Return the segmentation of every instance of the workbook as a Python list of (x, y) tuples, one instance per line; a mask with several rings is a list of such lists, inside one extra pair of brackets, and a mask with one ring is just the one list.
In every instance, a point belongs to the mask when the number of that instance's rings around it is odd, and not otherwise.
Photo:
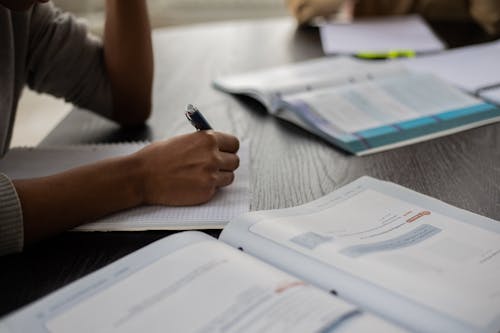
[(218, 240), (194, 231), (183, 232), (160, 240), (3, 318), (0, 322), (0, 331), (5, 332), (219, 332), (381, 332), (499, 332), (500, 325), (500, 222), (452, 206), (395, 184), (367, 177), (363, 177), (311, 203), (284, 209), (250, 212), (234, 219), (226, 226)]
[[(81, 231), (122, 231), (155, 230), (216, 229), (220, 229), (233, 217), (249, 211), (250, 205), (249, 154), (249, 142), (242, 142), (239, 153), (240, 165), (235, 174), (235, 179), (232, 185), (220, 189), (210, 201), (202, 205), (177, 207), (155, 206), (143, 206), (114, 213), (78, 227), (74, 230)], [(96, 162), (103, 159), (131, 154), (144, 147), (147, 143), (119, 143), (113, 144), (78, 145), (74, 146), (27, 147), (12, 148), (0, 161), (0, 172), (5, 174), (12, 179), (20, 179), (42, 177), (65, 171), (72, 168)]]
[(214, 81), (214, 86), (222, 91), (250, 96), (261, 102), (272, 115), (291, 122), (313, 133), (345, 151), (358, 155), (373, 153), (453, 133), (500, 120), (500, 110), (496, 106), (464, 92), (429, 73), (419, 73), (408, 70), (400, 63), (366, 61), (342, 57), (340, 58), (323, 58), (242, 74), (223, 76)]

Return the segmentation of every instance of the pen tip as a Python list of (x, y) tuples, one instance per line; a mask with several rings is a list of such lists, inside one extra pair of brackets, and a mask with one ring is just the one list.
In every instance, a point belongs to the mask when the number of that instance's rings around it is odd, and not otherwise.
[(192, 112), (196, 111), (195, 110), (194, 106), (192, 104), (188, 104), (187, 107), (187, 111)]

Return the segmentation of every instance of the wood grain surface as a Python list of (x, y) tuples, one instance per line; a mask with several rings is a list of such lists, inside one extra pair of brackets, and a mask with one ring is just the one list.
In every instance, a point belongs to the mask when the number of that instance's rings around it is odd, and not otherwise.
[[(242, 139), (251, 139), (252, 198), (251, 209), (256, 210), (288, 207), (313, 200), (363, 175), (368, 175), (397, 183), (470, 211), (500, 220), (500, 124), (495, 124), (401, 148), (364, 157), (348, 155), (298, 127), (269, 116), (261, 105), (250, 99), (227, 95), (213, 89), (210, 84), (215, 77), (298, 61), (322, 56), (318, 31), (312, 28), (297, 30), (292, 19), (272, 19), (268, 20), (216, 23), (183, 27), (154, 31), (155, 67), (154, 113), (146, 126), (124, 130), (97, 116), (78, 110), (71, 112), (44, 141), (42, 145), (149, 140), (159, 140), (192, 130), (182, 113), (187, 103), (192, 103), (198, 106), (217, 130), (233, 133)], [(6, 314), (135, 250), (169, 234), (168, 232), (80, 233), (69, 232), (40, 243), (21, 253), (0, 258), (0, 315)], [(460, 30), (447, 29), (453, 39), (452, 46), (481, 40), (479, 34), (473, 30), (460, 42)], [(209, 231), (215, 238), (219, 231)]]

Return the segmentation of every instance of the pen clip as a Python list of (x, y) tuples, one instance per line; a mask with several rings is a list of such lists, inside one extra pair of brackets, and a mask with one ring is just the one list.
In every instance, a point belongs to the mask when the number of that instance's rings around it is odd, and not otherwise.
[(185, 114), (186, 117), (194, 127), (198, 130), (208, 130), (212, 129), (208, 122), (197, 108), (190, 104), (188, 104), (187, 107)]
[(191, 104), (188, 104), (186, 108), (185, 114), (187, 118), (190, 122), (192, 122), (194, 121), (193, 116), (194, 113), (198, 111), (198, 109)]

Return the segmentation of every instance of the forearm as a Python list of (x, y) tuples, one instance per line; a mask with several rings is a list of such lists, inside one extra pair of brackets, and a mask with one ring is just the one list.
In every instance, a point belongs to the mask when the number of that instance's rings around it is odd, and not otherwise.
[(104, 215), (141, 204), (142, 198), (141, 186), (140, 163), (137, 159), (130, 157), (121, 157), (113, 159), (105, 160), (95, 164), (73, 169), (53, 176), (27, 180), (18, 180), (13, 182), (20, 199), (23, 213), (24, 229), (24, 238), (27, 243), (40, 239), (74, 227), (80, 224), (94, 220)]
[(219, 188), (231, 184), (234, 178), (234, 171), (239, 165), (238, 151), (239, 143), (238, 139), (230, 135), (211, 131), (200, 131), (175, 137), (168, 140), (155, 142), (130, 155), (101, 161), (97, 163), (73, 169), (51, 176), (26, 180), (14, 180), (13, 183), (21, 204), (24, 228), (24, 241), (29, 243), (71, 228), (83, 223), (92, 221), (107, 214), (142, 205), (156, 205), (179, 206), (200, 204), (209, 201)]
[(151, 97), (153, 77), (153, 58), (151, 38), (151, 32), (147, 10), (146, 0), (106, 0), (106, 18), (104, 38), (104, 54), (107, 72), (111, 83), (114, 108), (113, 119), (123, 124), (135, 124), (144, 122), (149, 116), (151, 109)]

